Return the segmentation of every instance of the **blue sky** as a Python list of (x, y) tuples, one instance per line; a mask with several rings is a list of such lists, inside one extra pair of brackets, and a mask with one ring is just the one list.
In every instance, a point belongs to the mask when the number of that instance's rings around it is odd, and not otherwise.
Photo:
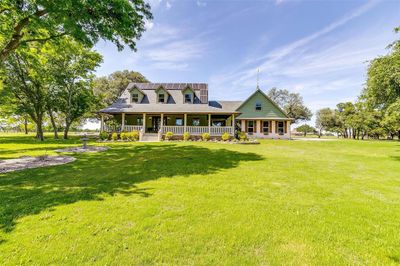
[(138, 42), (138, 51), (134, 52), (126, 49), (120, 53), (111, 43), (101, 42), (96, 45), (96, 49), (104, 56), (104, 61), (96, 75), (106, 75), (117, 70), (129, 69), (140, 72), (153, 82), (209, 82), (210, 99), (243, 100), (256, 89), (257, 69), (260, 68), (260, 87), (265, 91), (272, 87), (285, 88), (291, 91), (300, 92), (308, 106), (314, 111), (323, 107), (334, 107), (338, 102), (355, 100), (365, 83), (367, 61), (377, 56), (387, 53), (385, 47), (397, 37), (392, 30), (400, 24), (400, 1), (252, 1), (150, 0), (154, 19), (147, 23), (147, 30)]

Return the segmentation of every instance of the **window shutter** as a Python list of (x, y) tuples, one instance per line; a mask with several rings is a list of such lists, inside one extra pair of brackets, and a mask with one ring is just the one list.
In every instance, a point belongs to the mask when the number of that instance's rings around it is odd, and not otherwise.
[(284, 121), (284, 132), (286, 135), (287, 131), (287, 121)]
[(245, 120), (245, 127), (243, 131), (246, 132), (247, 132), (247, 120)]
[(272, 121), (268, 121), (269, 125), (269, 133), (272, 133)]
[(278, 121), (274, 121), (275, 123), (275, 132), (277, 135), (278, 131)]

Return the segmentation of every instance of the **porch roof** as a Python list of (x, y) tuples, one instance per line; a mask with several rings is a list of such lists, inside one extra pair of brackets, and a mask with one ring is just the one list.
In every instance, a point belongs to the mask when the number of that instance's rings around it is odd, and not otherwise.
[(164, 103), (150, 103), (132, 104), (122, 101), (118, 101), (110, 106), (99, 111), (99, 113), (106, 113), (110, 114), (123, 113), (205, 113), (203, 114), (211, 113), (215, 114), (216, 113), (225, 114), (238, 113), (236, 110), (239, 105), (243, 102), (239, 101), (211, 101), (207, 104), (196, 104), (176, 103), (172, 104)]

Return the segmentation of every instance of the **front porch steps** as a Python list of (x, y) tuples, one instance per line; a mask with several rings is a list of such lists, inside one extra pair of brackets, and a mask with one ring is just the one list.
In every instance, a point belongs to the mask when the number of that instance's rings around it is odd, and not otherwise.
[(141, 140), (139, 141), (144, 142), (157, 142), (159, 141), (158, 136), (158, 134), (156, 133), (144, 133), (142, 136)]

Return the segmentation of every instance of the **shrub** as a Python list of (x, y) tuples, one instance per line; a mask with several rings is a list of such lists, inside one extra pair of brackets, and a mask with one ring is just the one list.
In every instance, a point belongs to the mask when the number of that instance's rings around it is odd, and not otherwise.
[(229, 133), (227, 132), (223, 133), (223, 135), (221, 137), (223, 141), (227, 141), (230, 140), (231, 137)]
[(135, 131), (130, 132), (128, 136), (128, 139), (132, 141), (138, 141), (139, 139), (139, 131), (135, 130)]
[(188, 141), (190, 138), (190, 133), (188, 132), (184, 132), (183, 136), (183, 140), (186, 141)]
[(239, 132), (238, 136), (241, 141), (243, 141), (247, 140), (247, 136), (245, 132)]
[(102, 131), (99, 135), (99, 138), (102, 140), (107, 140), (109, 136), (109, 134), (108, 133), (103, 131), (103, 133)]
[(174, 134), (172, 133), (174, 132), (169, 132), (171, 131), (167, 132), (166, 131), (165, 138), (167, 140), (171, 140)]
[(123, 131), (120, 135), (120, 138), (123, 140), (127, 140), (128, 138), (128, 133), (124, 132)]
[(202, 136), (202, 140), (204, 141), (208, 141), (210, 138), (210, 134), (208, 133), (203, 133)]
[(118, 134), (115, 132), (113, 132), (111, 136), (111, 139), (114, 141), (118, 139)]

